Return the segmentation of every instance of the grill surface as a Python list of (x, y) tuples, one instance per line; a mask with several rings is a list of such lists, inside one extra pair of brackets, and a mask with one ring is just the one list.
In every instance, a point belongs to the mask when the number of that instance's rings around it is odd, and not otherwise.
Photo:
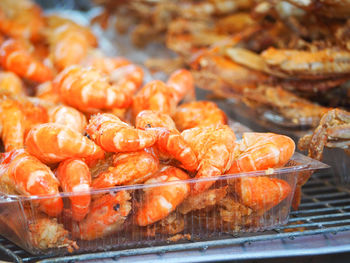
[[(303, 189), (303, 196), (299, 211), (292, 212), (288, 224), (277, 229), (256, 234), (247, 234), (229, 237), (219, 240), (211, 240), (199, 242), (192, 242), (182, 243), (165, 246), (149, 247), (117, 251), (112, 251), (90, 254), (75, 255), (47, 260), (46, 256), (32, 256), (5, 239), (0, 238), (0, 251), (9, 260), (17, 262), (57, 262), (73, 262), (77, 261), (107, 258), (112, 261), (125, 262), (124, 261), (136, 262), (136, 257), (142, 255), (142, 261), (146, 262), (148, 256), (150, 261), (163, 260), (169, 261), (170, 257), (174, 262), (187, 262), (216, 260), (233, 259), (246, 259), (274, 257), (283, 256), (308, 255), (350, 251), (350, 244), (342, 241), (350, 238), (350, 190), (335, 183), (333, 177), (330, 173), (315, 173)], [(224, 253), (229, 248), (230, 254)], [(203, 257), (204, 252), (208, 253)]]

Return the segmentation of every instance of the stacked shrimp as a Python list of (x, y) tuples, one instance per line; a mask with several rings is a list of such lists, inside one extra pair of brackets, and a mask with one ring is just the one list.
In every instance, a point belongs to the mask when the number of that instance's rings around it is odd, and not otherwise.
[[(31, 203), (24, 211), (28, 217), (34, 211), (38, 215), (29, 225), (29, 237), (35, 247), (42, 249), (57, 247), (66, 247), (71, 251), (79, 246), (72, 239), (91, 240), (111, 235), (129, 226), (147, 227), (156, 226), (157, 231), (173, 234), (183, 231), (183, 217), (188, 213), (210, 208), (219, 209), (218, 215), (224, 222), (235, 223), (232, 214), (242, 214), (240, 224), (248, 224), (245, 217), (252, 215), (258, 218), (285, 199), (291, 192), (291, 186), (284, 180), (262, 176), (231, 179), (219, 186), (216, 182), (218, 176), (284, 166), (294, 153), (294, 142), (286, 136), (273, 134), (245, 133), (241, 141), (237, 141), (234, 132), (227, 124), (227, 116), (211, 101), (195, 101), (193, 77), (189, 71), (182, 69), (175, 71), (166, 82), (155, 80), (143, 85), (143, 69), (122, 57), (106, 57), (96, 49), (97, 41), (89, 29), (59, 16), (43, 16), (38, 6), (27, 0), (20, 0), (22, 9), (8, 0), (0, 3), (0, 19), (7, 22), (1, 24), (0, 30), (3, 40), (0, 46), (0, 82), (1, 138), (5, 149), (0, 158), (0, 190), (8, 194), (47, 196)], [(149, 186), (133, 190), (120, 190), (114, 186), (141, 184)], [(67, 202), (63, 202), (61, 192), (69, 192)], [(113, 188), (91, 195), (91, 190)], [(34, 9), (37, 15), (31, 16)], [(189, 183), (191, 178), (198, 179)]]

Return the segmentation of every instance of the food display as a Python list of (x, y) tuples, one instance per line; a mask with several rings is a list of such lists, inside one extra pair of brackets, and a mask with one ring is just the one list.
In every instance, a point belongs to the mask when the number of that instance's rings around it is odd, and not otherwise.
[[(228, 233), (258, 231), (268, 229), (287, 222), (291, 204), (296, 210), (300, 202), (301, 187), (315, 169), (324, 167), (318, 162), (296, 153), (294, 141), (286, 136), (272, 133), (238, 132), (231, 128), (228, 116), (212, 101), (196, 101), (195, 90), (197, 80), (188, 69), (176, 69), (165, 81), (155, 80), (144, 82), (144, 66), (135, 64), (126, 58), (106, 56), (98, 47), (99, 40), (89, 28), (56, 14), (44, 14), (38, 6), (29, 0), (18, 1), (19, 5), (7, 0), (0, 3), (1, 34), (0, 53), (0, 135), (4, 150), (0, 155), (0, 234), (33, 254), (49, 254), (101, 250), (136, 246), (151, 242), (157, 244), (185, 239), (198, 240), (219, 236)], [(221, 12), (221, 6), (215, 6), (215, 12)]]

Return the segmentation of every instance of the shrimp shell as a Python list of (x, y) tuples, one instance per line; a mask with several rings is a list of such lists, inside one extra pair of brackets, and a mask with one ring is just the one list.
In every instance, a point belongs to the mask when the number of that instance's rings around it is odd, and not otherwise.
[(137, 129), (120, 120), (119, 118), (111, 114), (104, 113), (106, 114), (99, 114), (92, 116), (86, 129), (86, 131), (95, 143), (102, 147), (105, 151), (110, 152), (124, 152), (137, 151), (152, 146), (156, 141), (156, 137), (154, 132)]
[[(82, 160), (78, 159), (69, 159), (61, 162), (56, 171), (56, 175), (61, 185), (63, 191), (71, 193), (88, 192), (90, 189), (91, 180), (91, 176), (89, 168)], [(81, 221), (85, 217), (89, 210), (90, 202), (91, 198), (90, 194), (85, 194), (83, 195), (73, 195), (69, 197), (71, 203), (72, 215), (73, 220), (77, 221)]]
[(133, 89), (133, 82), (123, 82), (123, 85), (110, 85), (108, 78), (104, 77), (101, 72), (92, 68), (85, 68), (76, 65), (65, 68), (54, 80), (53, 85), (58, 88), (61, 100), (65, 103), (84, 112), (94, 111), (103, 109), (126, 108), (130, 106), (132, 99), (128, 88)]
[[(36, 158), (23, 149), (6, 152), (2, 157), (0, 168), (2, 172), (0, 178), (0, 188), (5, 192), (12, 194), (19, 193), (25, 195), (57, 195), (59, 192), (59, 183), (58, 181), (50, 169)], [(63, 207), (63, 203), (61, 197), (46, 198), (41, 200), (35, 201), (39, 203), (41, 210), (50, 216), (56, 216), (60, 214)]]
[(47, 123), (38, 125), (31, 129), (26, 137), (25, 144), (29, 153), (31, 153), (44, 163), (50, 164), (59, 162), (71, 158), (79, 158), (90, 157), (88, 158), (98, 159), (104, 156), (104, 153), (102, 149), (92, 141), (78, 132), (68, 127), (59, 124), (51, 123)]
[(190, 185), (186, 182), (181, 182), (181, 180), (189, 179), (189, 177), (185, 172), (180, 169), (170, 166), (166, 166), (161, 169), (159, 173), (150, 179), (145, 182), (145, 185), (149, 184), (153, 184), (169, 182), (173, 182), (173, 184), (165, 185), (161, 186), (157, 186), (150, 188), (145, 189), (142, 205), (136, 214), (136, 223), (140, 226), (145, 226), (151, 224), (160, 220), (168, 216), (171, 212), (175, 210), (178, 205), (187, 197), (190, 192)]

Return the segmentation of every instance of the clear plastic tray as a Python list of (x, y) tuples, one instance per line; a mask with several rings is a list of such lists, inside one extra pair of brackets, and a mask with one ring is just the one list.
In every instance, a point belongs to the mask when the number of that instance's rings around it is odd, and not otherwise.
[[(299, 174), (304, 172), (328, 167), (323, 164), (296, 152), (286, 167), (261, 171), (222, 176), (197, 180), (193, 179), (162, 184), (121, 186), (107, 189), (95, 190), (79, 194), (67, 193), (61, 193), (65, 208), (63, 213), (56, 218), (49, 218), (38, 209), (38, 203), (56, 196), (29, 196), (1, 195), (0, 204), (0, 234), (32, 254), (56, 254), (106, 250), (165, 244), (187, 240), (195, 241), (221, 237), (228, 233), (249, 232), (261, 231), (274, 228), (287, 222), (296, 183)], [(114, 226), (114, 230), (109, 235), (89, 240), (80, 240), (81, 234), (72, 235), (71, 229), (76, 229), (77, 224), (69, 215), (69, 197), (90, 194), (93, 199), (97, 199), (104, 195), (120, 195), (129, 200), (113, 206), (120, 215)], [(189, 195), (168, 217), (153, 224), (145, 226), (139, 226), (136, 220), (138, 212), (146, 201), (144, 193), (162, 187), (178, 184), (186, 184), (191, 187), (200, 181), (210, 181), (215, 183), (208, 192), (202, 195), (204, 199), (200, 202), (195, 202)], [(258, 180), (264, 180), (277, 180), (283, 180), (283, 184), (287, 189), (285, 196), (278, 204), (272, 207), (271, 198), (271, 189), (263, 189), (260, 201), (251, 206), (243, 205), (243, 197), (238, 194), (239, 184), (246, 180)], [(88, 229), (96, 231), (92, 222)], [(205, 202), (211, 205), (201, 208)], [(260, 187), (256, 183), (254, 187)]]

